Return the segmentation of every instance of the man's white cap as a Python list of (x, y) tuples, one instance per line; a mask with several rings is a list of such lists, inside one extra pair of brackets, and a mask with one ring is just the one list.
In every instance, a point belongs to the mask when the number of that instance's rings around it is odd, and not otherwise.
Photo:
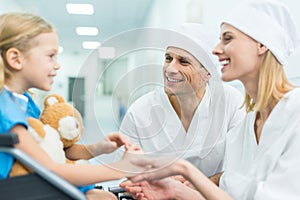
[(243, 2), (232, 11), (222, 22), (229, 24), (233, 26), (250, 37), (266, 46), (273, 54), (282, 65), (287, 65), (287, 59), (294, 51), (299, 42), (299, 35), (294, 21), (287, 6), (281, 2), (276, 0), (249, 0)]
[(174, 35), (169, 37), (168, 47), (175, 47), (180, 48), (189, 52), (211, 73), (216, 70), (216, 65), (218, 64), (217, 57), (212, 54), (212, 50), (216, 45), (218, 41), (216, 36), (209, 31), (203, 24), (193, 23), (185, 23), (180, 26), (177, 32), (179, 34), (174, 37)]

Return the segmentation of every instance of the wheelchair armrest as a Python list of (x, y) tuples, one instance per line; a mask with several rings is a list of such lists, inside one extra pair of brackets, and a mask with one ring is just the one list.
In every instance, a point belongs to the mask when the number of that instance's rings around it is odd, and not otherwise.
[(12, 147), (16, 144), (19, 143), (18, 136), (14, 133), (11, 133), (7, 134), (0, 134), (0, 147)]
[(14, 144), (18, 144), (18, 137), (16, 134), (12, 133), (9, 133), (5, 134), (0, 134), (0, 152), (8, 153), (23, 164), (27, 166), (32, 169), (35, 173), (41, 177), (46, 180), (55, 187), (60, 190), (74, 199), (80, 199), (85, 200), (86, 198), (84, 194), (78, 189), (74, 186), (45, 167), (36, 161), (28, 155), (22, 151), (16, 148), (14, 148)]

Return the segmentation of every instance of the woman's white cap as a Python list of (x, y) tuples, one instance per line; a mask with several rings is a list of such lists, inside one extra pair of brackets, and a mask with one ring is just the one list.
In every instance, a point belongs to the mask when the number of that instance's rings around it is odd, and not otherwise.
[(266, 46), (273, 54), (282, 65), (287, 65), (287, 59), (294, 51), (299, 42), (299, 35), (297, 32), (295, 23), (291, 15), (289, 10), (285, 4), (279, 1), (275, 0), (249, 0), (243, 2), (232, 11), (221, 23), (226, 23), (231, 25), (238, 29), (252, 38)]

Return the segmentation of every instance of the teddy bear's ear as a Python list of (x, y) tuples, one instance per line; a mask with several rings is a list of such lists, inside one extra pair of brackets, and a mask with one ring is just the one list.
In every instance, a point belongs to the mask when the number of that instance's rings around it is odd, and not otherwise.
[(50, 95), (49, 95), (45, 98), (44, 103), (44, 105), (45, 107), (52, 106), (57, 103), (60, 103), (65, 102), (64, 98), (61, 96), (56, 94), (52, 94)]

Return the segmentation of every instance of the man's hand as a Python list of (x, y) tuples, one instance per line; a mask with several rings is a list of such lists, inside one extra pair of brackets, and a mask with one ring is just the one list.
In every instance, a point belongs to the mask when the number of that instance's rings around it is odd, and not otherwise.
[(190, 188), (195, 190), (195, 187), (187, 180), (182, 176), (181, 175), (178, 175), (170, 177), (173, 178), (173, 179), (178, 181), (189, 187), (190, 187)]
[(120, 184), (121, 187), (125, 188), (127, 192), (131, 193), (134, 198), (138, 200), (161, 200), (174, 199), (175, 196), (174, 191), (172, 185), (172, 181), (175, 181), (168, 178), (165, 179), (153, 182), (150, 183), (145, 181), (143, 182), (137, 183), (133, 183), (130, 181), (126, 181)]

